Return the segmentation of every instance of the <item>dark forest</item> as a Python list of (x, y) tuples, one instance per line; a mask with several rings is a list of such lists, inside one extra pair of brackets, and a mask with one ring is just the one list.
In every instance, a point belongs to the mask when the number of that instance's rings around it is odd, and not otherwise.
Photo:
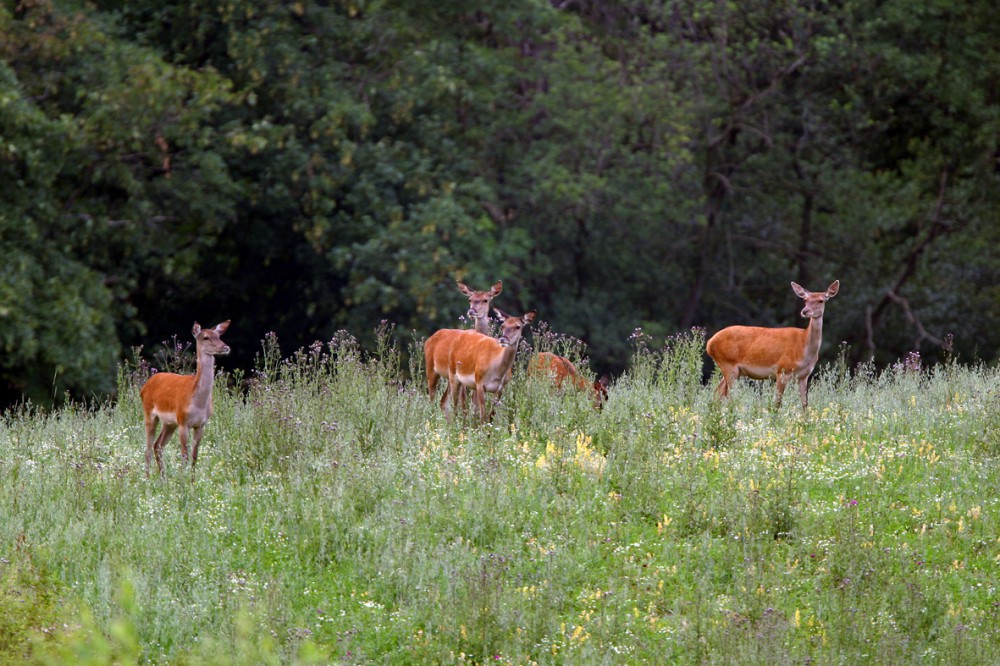
[(112, 396), (118, 365), (136, 351), (151, 359), (163, 341), (188, 342), (193, 321), (209, 326), (230, 318), (228, 369), (251, 367), (269, 332), (287, 353), (346, 330), (369, 346), (387, 321), (403, 347), (417, 343), (439, 327), (458, 326), (469, 302), (454, 287), (457, 279), (478, 290), (503, 280), (495, 305), (513, 313), (534, 309), (551, 330), (583, 340), (596, 372), (622, 372), (636, 328), (657, 342), (697, 326), (711, 333), (726, 325), (804, 326), (790, 281), (816, 291), (839, 279), (841, 291), (828, 309), (821, 361), (894, 363), (915, 351), (929, 364), (947, 357), (993, 364), (1000, 350), (1000, 252), (1000, 27), (993, 2), (859, 1), (812, 2), (450, 0), (342, 1), (7, 0), (0, 5), (0, 404)]

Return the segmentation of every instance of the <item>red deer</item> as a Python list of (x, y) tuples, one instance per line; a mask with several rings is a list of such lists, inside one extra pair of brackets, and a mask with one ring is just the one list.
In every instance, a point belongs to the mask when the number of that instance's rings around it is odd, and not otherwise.
[(456, 282), (459, 290), (469, 298), (470, 307), (467, 314), (474, 320), (474, 329), (483, 335), (492, 335), (489, 317), (491, 300), (502, 292), (502, 282), (498, 281), (487, 291), (474, 291), (461, 282)]
[(499, 394), (512, 375), (511, 370), (524, 327), (534, 320), (536, 314), (533, 310), (520, 317), (507, 315), (498, 309), (493, 309), (503, 321), (501, 334), (498, 340), (472, 330), (442, 329), (430, 336), (424, 345), (425, 363), (430, 398), (434, 399), (439, 378), (448, 377), (448, 388), (440, 404), (447, 414), (446, 403), (450, 395), (454, 412), (464, 388), (475, 388), (474, 400), (482, 422), (487, 421), (486, 392)]
[[(493, 332), (489, 317), (491, 301), (502, 292), (502, 282), (498, 280), (488, 291), (476, 291), (471, 289), (463, 283), (456, 281), (458, 289), (469, 298), (469, 308), (466, 314), (474, 321), (474, 330), (484, 335), (492, 336)], [(464, 410), (466, 403), (466, 390), (461, 390), (458, 395), (460, 408)]]
[[(196, 341), (196, 372), (192, 375), (182, 375), (166, 372), (159, 372), (150, 377), (140, 391), (143, 406), (147, 445), (146, 450), (146, 471), (148, 477), (151, 460), (155, 457), (159, 472), (163, 472), (161, 452), (175, 430), (179, 431), (181, 452), (184, 460), (188, 460), (188, 432), (192, 432), (194, 440), (190, 459), (192, 470), (196, 463), (204, 426), (212, 416), (212, 397), (215, 356), (229, 354), (230, 348), (219, 338), (231, 324), (228, 320), (210, 329), (203, 329), (195, 321), (192, 331)], [(159, 437), (154, 437), (159, 423), (163, 425)]]
[(756, 380), (775, 378), (777, 387), (777, 407), (780, 407), (784, 390), (789, 381), (798, 381), (800, 398), (804, 410), (807, 406), (808, 380), (817, 362), (821, 343), (825, 302), (839, 292), (839, 280), (833, 282), (825, 292), (809, 292), (793, 281), (791, 288), (805, 303), (800, 315), (810, 320), (807, 328), (774, 328), (743, 326), (731, 326), (720, 331), (707, 341), (706, 350), (723, 374), (716, 393), (721, 398), (727, 397), (735, 381), (742, 375)]
[(575, 365), (567, 358), (548, 352), (540, 352), (533, 357), (529, 364), (528, 373), (534, 375), (545, 375), (550, 376), (557, 388), (561, 388), (567, 380), (578, 390), (593, 392), (594, 405), (599, 410), (608, 397), (607, 387), (609, 382), (607, 375), (603, 376), (597, 381), (590, 383), (581, 375)]

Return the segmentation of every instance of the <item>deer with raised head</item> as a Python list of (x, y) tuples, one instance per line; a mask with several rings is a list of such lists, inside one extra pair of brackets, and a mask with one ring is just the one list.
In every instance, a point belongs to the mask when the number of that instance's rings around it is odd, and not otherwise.
[[(490, 320), (490, 306), (493, 299), (502, 292), (502, 282), (498, 280), (489, 290), (483, 291), (473, 290), (463, 283), (456, 280), (457, 288), (469, 298), (469, 308), (466, 315), (474, 321), (474, 330), (484, 335), (492, 336), (493, 332)], [(458, 399), (460, 403), (460, 408), (464, 410), (466, 403), (466, 390), (461, 390), (458, 394)]]
[[(155, 457), (159, 472), (163, 473), (162, 450), (175, 431), (179, 432), (181, 452), (184, 461), (188, 460), (188, 432), (194, 437), (190, 460), (192, 471), (195, 465), (204, 427), (212, 415), (212, 393), (214, 381), (215, 356), (229, 354), (230, 348), (219, 338), (231, 324), (228, 320), (208, 329), (204, 329), (195, 321), (192, 331), (196, 344), (196, 372), (192, 375), (182, 375), (166, 372), (159, 372), (150, 377), (140, 391), (143, 406), (146, 437), (146, 472), (148, 477), (152, 459)], [(160, 433), (156, 438), (157, 424), (163, 424)]]
[(609, 396), (607, 388), (609, 380), (606, 374), (598, 380), (591, 383), (581, 375), (578, 369), (569, 359), (550, 352), (539, 352), (529, 362), (528, 371), (530, 375), (545, 375), (550, 377), (557, 389), (561, 389), (567, 381), (579, 391), (592, 391), (595, 408), (600, 409)]
[(489, 316), (491, 301), (502, 292), (502, 282), (498, 280), (488, 291), (474, 291), (461, 282), (456, 282), (458, 289), (469, 298), (469, 309), (467, 315), (474, 320), (474, 329), (481, 334), (488, 335), (492, 334)]
[(839, 292), (839, 279), (831, 284), (825, 292), (811, 292), (792, 281), (791, 286), (796, 295), (805, 301), (800, 315), (810, 321), (805, 329), (791, 327), (775, 328), (744, 326), (732, 326), (719, 331), (707, 341), (706, 350), (721, 370), (722, 377), (716, 391), (719, 398), (726, 398), (735, 381), (742, 375), (757, 380), (776, 378), (777, 400), (776, 407), (780, 407), (784, 390), (788, 381), (797, 381), (803, 410), (807, 407), (808, 380), (817, 362), (821, 344), (825, 303)]
[(450, 395), (452, 402), (452, 411), (456, 407), (465, 388), (475, 388), (474, 399), (481, 421), (486, 422), (488, 414), (485, 399), (486, 392), (499, 394), (512, 375), (511, 371), (524, 327), (534, 320), (536, 313), (531, 311), (519, 317), (507, 315), (498, 309), (494, 309), (502, 321), (501, 336), (496, 339), (471, 330), (442, 329), (430, 336), (424, 345), (425, 361), (429, 394), (432, 400), (436, 394), (438, 380), (445, 376), (448, 381), (448, 388), (440, 403), (447, 415), (446, 403)]

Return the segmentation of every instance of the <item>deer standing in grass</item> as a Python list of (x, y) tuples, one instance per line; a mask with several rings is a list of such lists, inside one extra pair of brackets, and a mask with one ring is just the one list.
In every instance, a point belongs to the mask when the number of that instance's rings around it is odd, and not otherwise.
[(809, 292), (795, 282), (791, 282), (792, 289), (805, 303), (800, 315), (810, 320), (807, 328), (774, 328), (743, 326), (731, 326), (720, 331), (707, 340), (706, 349), (723, 374), (716, 393), (721, 398), (726, 398), (735, 381), (742, 375), (757, 380), (776, 378), (777, 400), (776, 407), (780, 407), (784, 390), (788, 381), (798, 381), (800, 398), (804, 410), (807, 406), (808, 380), (817, 362), (821, 343), (825, 303), (839, 292), (839, 279), (822, 292)]
[[(493, 336), (490, 320), (490, 306), (493, 299), (502, 292), (502, 282), (498, 280), (489, 290), (483, 291), (473, 290), (463, 283), (456, 281), (458, 289), (469, 298), (469, 308), (466, 314), (474, 321), (474, 330), (484, 335)], [(461, 390), (458, 395), (461, 410), (465, 410), (466, 400), (466, 390)]]
[(453, 412), (466, 388), (475, 388), (474, 401), (483, 422), (487, 420), (488, 412), (485, 402), (485, 392), (499, 394), (512, 375), (511, 370), (524, 327), (534, 320), (536, 313), (531, 311), (519, 317), (507, 315), (498, 309), (493, 309), (502, 320), (501, 336), (496, 339), (472, 330), (442, 329), (430, 336), (424, 345), (425, 363), (430, 398), (435, 399), (438, 380), (442, 377), (448, 378), (448, 388), (440, 403), (447, 416), (446, 401), (451, 397)]
[(575, 365), (567, 358), (548, 352), (540, 352), (532, 358), (528, 368), (529, 375), (546, 375), (550, 377), (557, 388), (561, 388), (567, 381), (580, 391), (592, 390), (595, 408), (600, 409), (608, 397), (607, 388), (609, 381), (606, 375), (591, 384), (581, 375)]
[[(192, 332), (196, 341), (196, 372), (192, 375), (182, 375), (160, 371), (149, 378), (140, 391), (143, 406), (146, 437), (146, 471), (148, 476), (152, 458), (156, 460), (159, 472), (163, 473), (162, 450), (175, 431), (179, 431), (181, 452), (184, 460), (188, 460), (188, 431), (194, 436), (190, 459), (192, 471), (195, 465), (204, 427), (212, 415), (212, 397), (215, 356), (228, 354), (231, 350), (220, 338), (230, 324), (228, 320), (208, 329), (204, 329), (195, 321)], [(158, 424), (163, 424), (159, 436), (155, 437)]]

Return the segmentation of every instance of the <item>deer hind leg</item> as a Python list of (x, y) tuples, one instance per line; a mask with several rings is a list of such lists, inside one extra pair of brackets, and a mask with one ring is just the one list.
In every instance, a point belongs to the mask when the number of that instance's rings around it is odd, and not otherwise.
[(452, 393), (452, 404), (453, 410), (457, 409), (464, 413), (467, 407), (467, 387), (460, 382), (457, 375), (457, 371), (461, 368), (461, 362), (456, 362), (456, 372), (449, 374), (449, 383)]
[(727, 378), (724, 372), (723, 373), (720, 380), (715, 392), (717, 397), (721, 399), (728, 398), (729, 388)]
[[(446, 404), (450, 396), (450, 393), (452, 389), (452, 384), (450, 379), (446, 384), (441, 398), (439, 402), (440, 407), (443, 411), (447, 411)], [(435, 380), (435, 392), (436, 390), (437, 379)]]
[(777, 400), (775, 406), (776, 410), (780, 408), (782, 401), (783, 394), (785, 390), (789, 377), (788, 375), (779, 371), (776, 376)]
[(164, 423), (158, 438), (153, 442), (153, 453), (157, 464), (158, 470), (161, 474), (163, 473), (162, 452), (165, 445), (169, 440), (178, 426)]
[(436, 398), (437, 386), (439, 377), (432, 367), (428, 367), (427, 372), (428, 395), (433, 402)]
[(457, 403), (457, 398), (456, 391), (460, 391), (462, 388), (455, 375), (449, 374), (445, 391), (440, 401), (440, 406), (445, 415), (446, 419), (450, 422), (455, 410), (455, 406)]
[(719, 399), (728, 399), (730, 390), (739, 375), (738, 369), (734, 367), (729, 367), (720, 365), (721, 377), (720, 381), (716, 389), (716, 394)]
[[(156, 432), (159, 420), (154, 416), (150, 415), (145, 418), (146, 444), (146, 452), (145, 456), (146, 464), (146, 474), (149, 478), (149, 473), (154, 453), (154, 444), (156, 440)], [(159, 464), (158, 456), (157, 460)]]
[[(438, 383), (446, 377), (437, 371), (434, 366), (432, 360), (428, 360), (427, 372), (428, 392), (430, 399), (433, 401), (437, 400)], [(444, 393), (439, 402), (441, 409), (445, 409), (445, 405), (450, 389), (450, 382), (446, 383)]]

